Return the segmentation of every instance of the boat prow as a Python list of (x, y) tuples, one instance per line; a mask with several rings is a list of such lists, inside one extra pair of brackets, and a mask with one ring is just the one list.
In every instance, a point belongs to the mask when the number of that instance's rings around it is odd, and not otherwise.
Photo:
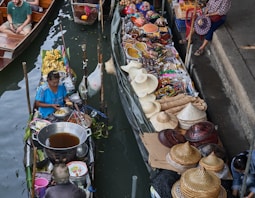
[[(40, 32), (46, 23), (48, 18), (50, 14), (53, 9), (56, 0), (40, 0), (40, 7), (44, 8), (43, 9), (43, 12), (37, 12), (33, 11), (32, 14), (32, 24), (33, 28), (29, 34), (25, 36), (21, 35), (14, 35), (6, 33), (1, 32), (0, 35), (0, 71), (1, 71), (5, 68), (16, 58), (27, 48)], [(4, 23), (7, 19), (7, 4), (8, 0), (2, 0), (0, 4), (0, 24)]]

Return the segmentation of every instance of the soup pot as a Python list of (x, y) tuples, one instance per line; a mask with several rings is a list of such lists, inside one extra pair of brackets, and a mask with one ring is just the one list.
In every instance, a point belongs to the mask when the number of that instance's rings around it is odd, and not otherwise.
[[(77, 147), (83, 144), (92, 133), (90, 128), (85, 128), (77, 124), (68, 122), (57, 122), (49, 125), (40, 130), (38, 134), (33, 134), (33, 140), (36, 140), (44, 149), (46, 154), (50, 160), (53, 164), (58, 163), (66, 163), (72, 161), (75, 157), (77, 151)], [(56, 134), (59, 133), (66, 133), (70, 135), (74, 136), (79, 139), (79, 143), (75, 145), (70, 147), (59, 148), (51, 147), (50, 144), (49, 140), (51, 136)]]

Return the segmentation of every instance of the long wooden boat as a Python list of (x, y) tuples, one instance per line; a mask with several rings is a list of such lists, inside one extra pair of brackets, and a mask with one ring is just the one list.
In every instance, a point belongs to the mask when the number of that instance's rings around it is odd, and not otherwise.
[[(47, 23), (49, 16), (53, 9), (55, 4), (56, 0), (40, 0), (40, 7), (44, 9), (43, 10), (42, 12), (37, 12), (33, 11), (32, 14), (32, 23), (33, 27), (31, 32), (27, 35), (26, 36), (16, 35), (11, 35), (7, 33), (4, 33), (0, 32), (0, 71), (4, 69), (6, 67), (28, 47), (40, 32), (46, 23)], [(0, 4), (0, 22), (1, 24), (6, 21), (7, 13), (7, 4), (9, 0), (2, 0)]]
[[(169, 162), (167, 157), (171, 149), (175, 145), (188, 143), (193, 146), (195, 144), (186, 137), (187, 132), (193, 125), (208, 122), (206, 113), (207, 105), (205, 101), (199, 97), (191, 78), (173, 43), (173, 36), (171, 30), (163, 16), (157, 16), (158, 21), (143, 14), (137, 14), (137, 9), (139, 12), (139, 5), (130, 4), (126, 5), (124, 0), (121, 5), (117, 5), (114, 14), (111, 25), (111, 45), (120, 97), (124, 111), (131, 126), (143, 159), (152, 180), (151, 193), (151, 197), (171, 197), (170, 193), (172, 185), (179, 179), (182, 172), (175, 166)], [(200, 146), (213, 144), (218, 146), (224, 150), (218, 137)], [(196, 120), (196, 113), (188, 113), (192, 109), (204, 115)], [(223, 178), (230, 181), (232, 178), (226, 163), (227, 175)], [(164, 142), (165, 134), (172, 134), (173, 139), (170, 145), (170, 138)], [(200, 148), (196, 144), (196, 148), (200, 151), (202, 156), (206, 157)], [(173, 134), (178, 134), (178, 137), (173, 137)], [(155, 184), (158, 188), (155, 191)]]
[(75, 23), (85, 25), (91, 25), (97, 20), (101, 20), (101, 19), (100, 15), (104, 14), (102, 13), (103, 5), (105, 0), (71, 0), (71, 5), (74, 21)]
[[(70, 176), (70, 180), (85, 191), (87, 197), (92, 198), (95, 191), (93, 186), (94, 176), (95, 152), (94, 133), (93, 126), (100, 127), (96, 123), (102, 123), (102, 118), (105, 119), (107, 115), (88, 105), (85, 101), (81, 99), (77, 91), (75, 90), (76, 74), (65, 62), (63, 50), (53, 49), (51, 50), (44, 50), (42, 54), (42, 62), (41, 77), (39, 85), (45, 83), (47, 74), (50, 70), (58, 70), (60, 73), (61, 81), (66, 86), (69, 98), (73, 103), (73, 107), (68, 107), (68, 116), (51, 116), (46, 119), (41, 119), (35, 106), (31, 111), (30, 109), (30, 115), (24, 137), (25, 145), (24, 165), (26, 170), (28, 191), (29, 197), (34, 198), (41, 192), (36, 185), (36, 181), (39, 177), (47, 180), (46, 189), (52, 185), (52, 181), (51, 172), (55, 163), (64, 163), (68, 165)], [(62, 147), (61, 148), (48, 145), (47, 141), (42, 140), (40, 134), (44, 129), (46, 134), (55, 129), (55, 134), (69, 133), (75, 136), (79, 139), (79, 143), (74, 146)], [(23, 64), (25, 79), (27, 79), (27, 86), (28, 84), (28, 80), (26, 76), (26, 69), (25, 64)], [(83, 66), (87, 64), (87, 59), (84, 59)], [(85, 58), (87, 53), (83, 51)], [(30, 103), (28, 98), (28, 105), (30, 108)], [(26, 93), (29, 99), (29, 92)], [(50, 135), (47, 139), (51, 139)], [(71, 141), (70, 136), (68, 141)], [(45, 129), (48, 127), (52, 129)]]

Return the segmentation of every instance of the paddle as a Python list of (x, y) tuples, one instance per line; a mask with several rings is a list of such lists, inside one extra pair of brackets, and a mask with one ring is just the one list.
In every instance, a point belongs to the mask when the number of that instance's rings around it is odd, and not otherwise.
[(186, 51), (185, 61), (185, 65), (187, 69), (188, 67), (190, 57), (190, 53), (191, 49), (190, 50), (191, 46), (190, 48), (191, 44), (191, 41), (194, 29), (194, 24), (197, 8), (197, 0), (195, 0), (194, 9), (191, 21), (191, 27), (188, 37), (188, 43)]

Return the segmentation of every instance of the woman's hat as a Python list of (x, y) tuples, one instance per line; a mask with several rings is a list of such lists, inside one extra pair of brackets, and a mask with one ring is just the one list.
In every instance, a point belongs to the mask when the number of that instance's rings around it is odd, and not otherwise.
[(161, 111), (161, 112), (154, 114), (150, 119), (150, 121), (155, 129), (155, 130), (159, 132), (160, 131), (166, 129), (173, 129), (177, 128), (178, 124), (178, 120), (177, 120), (176, 116), (170, 113), (164, 112), (166, 111)]
[(200, 35), (204, 35), (207, 34), (210, 29), (211, 25), (211, 19), (208, 17), (204, 15), (201, 15), (197, 17), (194, 24), (194, 28), (196, 33)]
[(226, 198), (227, 196), (226, 190), (221, 186), (221, 180), (213, 173), (209, 171), (206, 171), (204, 168), (200, 167), (195, 167), (197, 168), (192, 168), (185, 171), (181, 176), (180, 180), (175, 183), (172, 188), (171, 193), (174, 198), (189, 197), (199, 197), (218, 198)]
[(159, 112), (160, 112), (161, 108), (161, 106), (159, 102), (155, 101), (149, 101), (145, 102), (142, 102), (141, 105), (144, 112), (147, 118), (149, 118), (153, 116), (155, 114)]
[(122, 70), (128, 73), (131, 67), (132, 68), (142, 68), (142, 63), (139, 62), (134, 60), (132, 60), (126, 65), (120, 66)]
[(188, 142), (177, 144), (175, 145), (171, 148), (169, 153), (172, 159), (177, 163), (184, 165), (193, 165), (198, 163), (201, 158), (201, 155), (199, 151), (196, 147), (189, 145), (191, 144), (187, 141)]
[(206, 157), (204, 157), (199, 161), (199, 165), (203, 167), (207, 170), (208, 170), (212, 171), (217, 172), (221, 171), (224, 167), (224, 161), (216, 156), (214, 152), (211, 153), (211, 154)]
[(152, 93), (157, 89), (158, 85), (158, 81), (157, 77), (152, 74), (148, 74), (140, 73), (135, 76), (134, 80), (131, 81), (131, 84), (138, 97), (143, 97), (148, 94)]

